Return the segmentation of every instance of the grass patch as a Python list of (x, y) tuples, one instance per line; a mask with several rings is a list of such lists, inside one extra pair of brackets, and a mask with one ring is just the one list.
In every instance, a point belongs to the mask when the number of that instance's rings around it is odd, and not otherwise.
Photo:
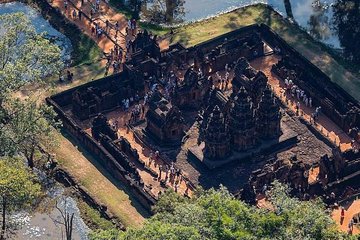
[(110, 6), (118, 12), (123, 14), (125, 15), (127, 19), (135, 18), (139, 17), (134, 12), (125, 5), (121, 2), (123, 1), (115, 0), (110, 0), (109, 2)]
[(65, 132), (58, 133), (59, 142), (59, 146), (49, 150), (56, 154), (56, 158), (60, 166), (72, 176), (76, 179), (77, 183), (83, 186), (91, 196), (95, 198), (99, 203), (105, 205), (112, 214), (118, 218), (125, 227), (138, 227), (143, 223), (144, 217), (148, 217), (149, 215), (145, 209), (137, 202), (136, 198), (131, 195), (129, 191), (118, 179), (114, 179), (99, 163), (98, 159), (87, 151), (74, 139)]
[(54, 28), (69, 38), (73, 46), (72, 59), (73, 60), (72, 65), (73, 66), (86, 63), (91, 63), (99, 59), (102, 55), (102, 51), (94, 41), (89, 37), (85, 34), (73, 23), (64, 17), (61, 12), (52, 7), (47, 1), (39, 0), (23, 0), (28, 4), (34, 6), (39, 9), (43, 17), (47, 19)]
[(139, 25), (142, 29), (145, 29), (155, 35), (162, 36), (170, 32), (171, 30), (171, 28), (165, 27), (160, 26), (160, 25), (144, 22), (140, 22)]
[(85, 202), (82, 199), (76, 198), (77, 205), (80, 211), (80, 213), (81, 217), (89, 228), (93, 230), (109, 230), (114, 228), (114, 224), (110, 221), (102, 217), (98, 211), (90, 206)]
[(102, 55), (102, 50), (98, 47), (97, 43), (90, 38), (86, 35), (82, 33), (78, 38), (80, 39), (74, 40), (73, 46), (74, 48), (72, 55), (74, 62), (73, 60), (73, 65), (87, 64), (95, 62), (97, 60), (99, 60)]

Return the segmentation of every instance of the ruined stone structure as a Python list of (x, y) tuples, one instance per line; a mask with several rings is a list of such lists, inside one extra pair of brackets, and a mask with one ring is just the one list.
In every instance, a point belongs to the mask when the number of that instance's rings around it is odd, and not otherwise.
[(231, 151), (230, 146), (230, 136), (228, 126), (226, 122), (223, 114), (218, 106), (215, 106), (212, 113), (209, 117), (205, 131), (205, 147), (204, 152), (207, 157), (211, 159), (222, 159), (230, 155)]
[(235, 97), (230, 110), (229, 117), (229, 127), (232, 134), (231, 142), (234, 150), (239, 151), (247, 150), (255, 145), (257, 141), (256, 122), (255, 120), (253, 104), (251, 100), (244, 87), (241, 87), (239, 91)]
[[(209, 124), (214, 113), (209, 114), (209, 108), (214, 105), (220, 111), (222, 120), (224, 118), (222, 129), (230, 130), (230, 148), (227, 147), (227, 141), (224, 140), (221, 147), (214, 148), (213, 140), (209, 140), (206, 136), (204, 139), (205, 145), (205, 153), (210, 151), (206, 150), (208, 144), (212, 150), (212, 154), (207, 154), (209, 159), (220, 160), (226, 156), (231, 155), (232, 149), (239, 152), (248, 150), (256, 146), (258, 139), (275, 139), (280, 136), (281, 132), (280, 127), (281, 116), (279, 106), (269, 86), (267, 86), (263, 92), (258, 107), (255, 108), (250, 96), (246, 92), (245, 87), (241, 87), (236, 95), (233, 94), (228, 100), (220, 91), (215, 89), (210, 92), (208, 102), (214, 102), (209, 104), (203, 114), (203, 123), (201, 126), (201, 136), (205, 136), (212, 131), (212, 127), (215, 127), (214, 132), (219, 131), (216, 127)], [(230, 153), (225, 154), (223, 153), (224, 149), (229, 149)], [(220, 153), (213, 153), (218, 149)]]
[(163, 97), (162, 97), (160, 93), (157, 93), (150, 99), (149, 108), (146, 115), (147, 126), (146, 127), (146, 132), (148, 133), (162, 144), (180, 143), (181, 140), (184, 135), (184, 120), (180, 111), (177, 106), (175, 106)]
[(345, 131), (350, 134), (355, 140), (360, 141), (360, 106), (355, 99), (354, 99), (342, 89), (330, 81), (327, 76), (323, 74), (320, 70), (311, 66), (305, 61), (300, 61), (300, 59), (288, 56), (284, 56), (278, 63), (273, 66), (272, 71), (278, 75), (282, 79), (288, 78), (305, 91), (305, 93), (313, 99), (313, 105), (321, 106), (325, 114)]
[(299, 161), (296, 156), (294, 156), (286, 162), (274, 159), (269, 161), (263, 168), (252, 172), (250, 179), (250, 184), (256, 188), (259, 192), (265, 184), (269, 186), (276, 179), (283, 183), (287, 183), (295, 190), (301, 191), (308, 188), (308, 170), (310, 167)]
[[(158, 84), (163, 90), (167, 82), (166, 76), (174, 69), (178, 82), (168, 100), (159, 92), (153, 92), (146, 107), (145, 123), (141, 123), (141, 131), (145, 137), (149, 136), (157, 149), (169, 144), (177, 150), (184, 136), (185, 124), (180, 108), (186, 113), (186, 119), (190, 118), (187, 111), (191, 107), (201, 111), (199, 115), (201, 142), (201, 152), (213, 162), (242, 154), (251, 159), (252, 149), (267, 142), (276, 142), (280, 134), (280, 113), (277, 101), (267, 83), (266, 75), (252, 68), (247, 61), (263, 55), (265, 41), (271, 49), (280, 48), (282, 54), (289, 55), (273, 67), (273, 71), (282, 78), (289, 77), (312, 98), (314, 105), (321, 105), (325, 113), (345, 131), (350, 132), (354, 139), (359, 139), (360, 114), (359, 103), (331, 82), (329, 78), (313, 65), (305, 60), (265, 25), (252, 25), (228, 33), (192, 47), (186, 48), (180, 44), (171, 45), (167, 50), (161, 51), (155, 37), (145, 31), (138, 34), (135, 40), (130, 43), (128, 60), (123, 66), (123, 72), (76, 87), (47, 98), (47, 102), (52, 105), (63, 122), (64, 127), (93, 153), (98, 156), (103, 167), (115, 178), (124, 183), (148, 210), (155, 203), (156, 197), (147, 192), (136, 166), (143, 166), (136, 151), (123, 139), (119, 139), (103, 115), (97, 114), (116, 113), (121, 112), (122, 100), (138, 95), (141, 99), (149, 89), (144, 84)], [(253, 172), (251, 180), (244, 190), (242, 196), (247, 201), (252, 203), (254, 199), (254, 188), (258, 191), (265, 184), (269, 184), (276, 178), (291, 185), (298, 190), (315, 187), (307, 185), (308, 166), (293, 158), (287, 161), (271, 160), (263, 168)], [(354, 152), (347, 152), (342, 154), (322, 158), (319, 164), (320, 170), (319, 179), (328, 187), (339, 186), (336, 179), (340, 179), (340, 184), (351, 182), (353, 187), (358, 185), (360, 155)], [(225, 92), (213, 87), (211, 77), (218, 71), (223, 71), (226, 65), (234, 70), (233, 93)], [(87, 131), (92, 122), (91, 134)], [(198, 124), (193, 124), (195, 131)], [(185, 72), (184, 78), (180, 77)]]
[(110, 139), (115, 140), (118, 138), (116, 130), (112, 128), (108, 122), (107, 117), (102, 114), (100, 114), (96, 117), (95, 117), (92, 123), (92, 127), (91, 129), (92, 135), (96, 140), (100, 140), (100, 135), (104, 135), (109, 136)]
[(355, 181), (360, 175), (360, 151), (349, 150), (343, 153), (341, 153), (338, 148), (334, 148), (332, 152), (332, 156), (325, 155), (320, 158), (319, 165), (319, 174), (318, 176), (320, 181), (324, 184), (332, 183), (336, 181), (340, 182), (345, 181)]
[(132, 41), (130, 42), (128, 51), (131, 56), (131, 60), (130, 63), (135, 65), (138, 64), (143, 61), (147, 58), (152, 58), (156, 60), (158, 60), (161, 56), (160, 52), (160, 48), (157, 42), (157, 35), (153, 36), (149, 34), (147, 30), (142, 31), (144, 32), (138, 32), (136, 38)]
[(135, 68), (125, 66), (123, 72), (102, 79), (94, 83), (89, 83), (82, 86), (73, 91), (71, 95), (72, 105), (72, 113), (81, 120), (84, 120), (95, 116), (99, 113), (107, 112), (115, 109), (120, 106), (122, 100), (134, 95), (139, 91), (143, 91), (144, 85), (144, 80), (138, 69), (133, 69)]
[(234, 77), (232, 81), (233, 93), (237, 93), (241, 87), (244, 87), (249, 94), (255, 106), (257, 106), (260, 101), (262, 94), (266, 87), (268, 79), (264, 73), (260, 71), (258, 71), (251, 67), (249, 63), (246, 58), (243, 57), (238, 59), (234, 69)]
[(268, 85), (263, 92), (262, 96), (257, 109), (256, 110), (256, 122), (257, 132), (259, 137), (267, 139), (268, 138), (275, 138), (281, 134), (280, 123), (281, 114), (280, 113), (280, 109), (277, 100), (274, 96), (272, 91)]
[(195, 109), (199, 108), (203, 101), (204, 97), (213, 83), (203, 76), (199, 76), (198, 72), (195, 72), (193, 68), (189, 68), (186, 72), (183, 80), (181, 83), (177, 83), (174, 92), (172, 96), (174, 104), (175, 104), (181, 108), (187, 108), (187, 109), (191, 108)]

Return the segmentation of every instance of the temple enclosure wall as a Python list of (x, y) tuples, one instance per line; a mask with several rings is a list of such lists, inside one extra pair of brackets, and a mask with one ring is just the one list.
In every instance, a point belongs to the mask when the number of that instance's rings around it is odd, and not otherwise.
[[(129, 147), (119, 147), (109, 139), (98, 142), (80, 127), (72, 117), (76, 117), (80, 121), (91, 118), (100, 113), (105, 113), (121, 107), (121, 100), (125, 98), (127, 93), (124, 89), (142, 94), (141, 89), (145, 83), (145, 75), (161, 74), (162, 69), (167, 69), (171, 64), (184, 62), (190, 59), (204, 68), (205, 75), (224, 68), (226, 64), (233, 64), (240, 57), (245, 57), (249, 59), (264, 56), (264, 44), (276, 49), (290, 63), (288, 67), (293, 67), (300, 75), (299, 79), (294, 79), (295, 83), (303, 89), (307, 91), (314, 100), (314, 105), (320, 105), (324, 109), (324, 113), (346, 132), (360, 126), (360, 105), (355, 99), (334, 83), (318, 68), (290, 46), (267, 26), (262, 24), (248, 26), (228, 33), (187, 49), (180, 44), (171, 45), (169, 50), (161, 52), (160, 58), (156, 53), (156, 58), (150, 57), (144, 59), (138, 58), (124, 64), (124, 72), (100, 79), (62, 92), (46, 99), (47, 103), (52, 106), (62, 121), (65, 129), (98, 158), (107, 171), (126, 185), (142, 204), (149, 210), (156, 201), (155, 197), (144, 189), (142, 181), (134, 177), (129, 159), (122, 156), (126, 156), (136, 160), (137, 158)], [(79, 97), (80, 100), (74, 101), (74, 93), (85, 94), (91, 89), (95, 89), (102, 94), (90, 94), (90, 100), (102, 106), (90, 110), (85, 100), (89, 97)], [(205, 55), (210, 56), (205, 60), (195, 60)], [(276, 65), (272, 70), (279, 75)], [(80, 104), (80, 108), (74, 108), (75, 104)], [(141, 50), (137, 54), (142, 55)]]
[(55, 101), (50, 98), (47, 98), (47, 103), (53, 107), (58, 116), (62, 121), (63, 127), (83, 145), (95, 156), (100, 160), (100, 163), (114, 178), (119, 180), (127, 186), (129, 190), (145, 208), (149, 211), (151, 211), (151, 207), (155, 204), (156, 200), (153, 196), (143, 190), (143, 188), (139, 182), (131, 178), (128, 173), (110, 153), (101, 145), (82, 129), (77, 124), (73, 119), (67, 115)]

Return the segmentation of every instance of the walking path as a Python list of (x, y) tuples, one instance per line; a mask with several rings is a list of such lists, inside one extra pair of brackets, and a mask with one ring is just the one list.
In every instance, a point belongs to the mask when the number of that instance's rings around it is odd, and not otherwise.
[[(283, 81), (273, 73), (271, 72), (271, 68), (273, 64), (277, 63), (280, 58), (275, 55), (272, 55), (256, 59), (250, 63), (255, 69), (263, 71), (268, 78), (268, 82), (272, 87), (275, 93), (280, 100), (296, 114), (296, 103), (298, 100), (294, 98), (289, 94), (285, 92), (285, 82)], [(351, 148), (351, 138), (338, 126), (324, 114), (320, 114), (319, 118), (317, 119), (315, 124), (313, 124), (317, 129), (320, 132), (331, 141), (340, 147), (341, 151), (344, 151)], [(310, 107), (307, 106), (303, 103), (301, 103), (299, 113), (304, 119), (310, 123), (312, 122), (311, 114), (315, 111), (316, 106)]]
[[(178, 178), (175, 174), (172, 179), (170, 173), (171, 165), (163, 160), (160, 155), (157, 159), (155, 155), (156, 150), (151, 149), (142, 142), (135, 138), (133, 131), (128, 130), (127, 124), (128, 124), (131, 117), (131, 112), (135, 107), (133, 104), (128, 110), (124, 111), (122, 109), (118, 109), (112, 112), (105, 114), (111, 125), (112, 125), (116, 122), (119, 127), (118, 130), (118, 136), (127, 139), (133, 149), (136, 149), (139, 155), (139, 159), (153, 172), (156, 172), (160, 177), (156, 178), (149, 170), (144, 168), (140, 163), (134, 162), (141, 177), (145, 185), (145, 189), (157, 197), (160, 192), (164, 192), (168, 188), (170, 188), (182, 195), (191, 196), (193, 191), (192, 184), (188, 184), (186, 176), (182, 173)], [(91, 122), (77, 122), (86, 130), (87, 134), (91, 135)], [(150, 156), (151, 152), (153, 156), (150, 161)], [(169, 170), (167, 175), (165, 169)], [(160, 165), (162, 170), (160, 175)], [(175, 165), (174, 170), (176, 171)]]
[[(160, 173), (159, 166), (165, 167), (166, 165), (170, 170), (170, 166), (166, 163), (160, 158), (153, 157), (150, 161), (150, 155), (152, 150), (147, 147), (142, 145), (136, 140), (132, 131), (128, 131), (124, 128), (119, 129), (119, 134), (128, 140), (132, 148), (136, 149), (138, 153), (141, 160), (145, 162), (145, 164), (160, 176), (158, 179), (154, 178), (146, 171), (144, 169), (138, 168), (139, 173), (143, 180), (146, 185), (150, 185), (151, 183), (152, 188), (152, 192), (156, 197), (160, 191), (164, 191), (166, 188), (163, 186), (161, 186), (160, 181), (165, 181), (167, 188), (171, 188), (175, 191), (182, 195), (189, 195), (191, 190), (189, 188), (187, 191), (187, 186), (186, 182), (181, 176), (177, 179), (175, 176), (174, 179), (170, 180), (170, 174), (166, 174), (163, 170), (161, 174)], [(168, 178), (165, 176), (168, 175)]]
[[(127, 20), (125, 16), (113, 10), (108, 4), (101, 0), (98, 12), (92, 15), (91, 10), (95, 4), (88, 0), (84, 0), (84, 5), (81, 0), (67, 0), (67, 7), (65, 10), (64, 0), (53, 0), (49, 2), (52, 6), (58, 8), (68, 19), (74, 23), (83, 31), (90, 37), (94, 40), (103, 51), (107, 53), (112, 49), (114, 49), (115, 44), (118, 44), (122, 49), (126, 49), (125, 33), (127, 25)], [(106, 30), (105, 34), (104, 34), (99, 38), (92, 32), (92, 28), (94, 25), (96, 23), (104, 30)], [(117, 35), (115, 28), (116, 21), (119, 23), (119, 32)], [(106, 20), (110, 22), (108, 30), (106, 27)], [(74, 9), (77, 15), (74, 19), (73, 14)], [(81, 11), (81, 19), (79, 19), (79, 11)]]

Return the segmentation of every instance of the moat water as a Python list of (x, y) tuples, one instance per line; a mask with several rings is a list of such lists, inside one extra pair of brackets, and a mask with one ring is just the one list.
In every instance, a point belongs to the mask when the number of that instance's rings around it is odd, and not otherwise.
[[(148, 0), (146, 5), (142, 7), (142, 16), (149, 21), (149, 17), (156, 21), (162, 21), (162, 23), (169, 25), (197, 21), (249, 5), (260, 3), (268, 4), (285, 17), (288, 17), (285, 5), (285, 1), (291, 5), (293, 20), (298, 24), (316, 39), (336, 49), (340, 49), (341, 46), (337, 32), (334, 27), (334, 22), (333, 17), (335, 9), (333, 4), (338, 0), (250, 0), (178, 0), (174, 1), (166, 0)], [(163, 15), (167, 15), (165, 20)]]
[(61, 50), (61, 54), (62, 58), (65, 62), (70, 60), (71, 56), (72, 48), (71, 41), (64, 35), (58, 31), (45, 19), (43, 17), (37, 10), (23, 3), (17, 2), (13, 2), (9, 3), (4, 3), (0, 4), (0, 15), (10, 13), (14, 13), (21, 12), (25, 14), (30, 20), (37, 33), (46, 33), (46, 37), (52, 41), (57, 45), (58, 45)]

